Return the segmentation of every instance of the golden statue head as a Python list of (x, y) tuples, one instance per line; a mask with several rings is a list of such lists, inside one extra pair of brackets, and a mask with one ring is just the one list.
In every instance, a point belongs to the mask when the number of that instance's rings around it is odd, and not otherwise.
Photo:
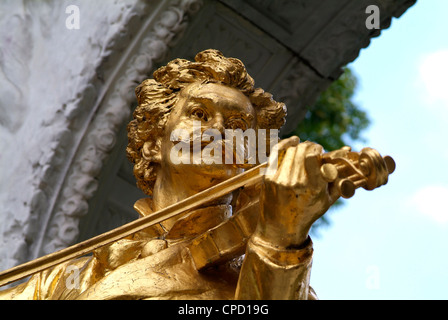
[[(284, 104), (273, 100), (272, 95), (259, 88), (254, 88), (254, 81), (247, 72), (245, 67), (240, 60), (233, 58), (227, 58), (219, 51), (209, 49), (197, 54), (194, 62), (183, 59), (175, 59), (154, 72), (154, 79), (148, 79), (142, 82), (136, 89), (136, 94), (138, 105), (134, 113), (134, 119), (128, 124), (128, 133), (129, 143), (127, 147), (127, 157), (134, 165), (134, 174), (137, 180), (137, 186), (147, 194), (151, 196), (163, 156), (163, 137), (167, 136), (167, 130), (173, 129), (169, 122), (170, 118), (175, 125), (190, 125), (186, 116), (205, 122), (209, 122), (211, 126), (218, 127), (217, 123), (210, 121), (212, 117), (207, 110), (188, 105), (189, 111), (185, 115), (180, 111), (188, 101), (193, 100), (199, 103), (203, 99), (227, 112), (223, 117), (228, 117), (221, 122), (222, 127), (236, 128), (249, 127), (256, 129), (278, 129), (284, 124), (286, 115), (286, 108)], [(230, 107), (231, 102), (239, 103), (240, 110)], [(226, 101), (216, 102), (219, 96)]]

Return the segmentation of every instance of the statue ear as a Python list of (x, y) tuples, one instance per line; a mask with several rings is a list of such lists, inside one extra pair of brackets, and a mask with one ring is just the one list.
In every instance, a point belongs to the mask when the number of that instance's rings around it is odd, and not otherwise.
[(160, 163), (161, 161), (160, 142), (161, 142), (159, 137), (157, 140), (146, 141), (143, 146), (142, 151), (142, 155), (144, 159), (149, 161), (152, 162)]

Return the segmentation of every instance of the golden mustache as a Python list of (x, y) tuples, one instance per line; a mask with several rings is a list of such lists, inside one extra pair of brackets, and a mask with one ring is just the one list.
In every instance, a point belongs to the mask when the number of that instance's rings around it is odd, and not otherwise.
[[(247, 152), (246, 147), (246, 142), (242, 147), (240, 153), (242, 156), (238, 157), (238, 151), (239, 143), (232, 143), (234, 142), (222, 136), (215, 141), (213, 136), (209, 136), (203, 133), (200, 137), (194, 137), (190, 139), (190, 150), (193, 154), (194, 150), (194, 146), (200, 147), (201, 155), (205, 147), (212, 143), (218, 144), (222, 152), (222, 163), (238, 168), (248, 169), (253, 167), (257, 164), (250, 164), (246, 156)], [(231, 152), (232, 159), (231, 163), (225, 163), (226, 155), (230, 155)], [(208, 137), (209, 139), (204, 140), (204, 137)], [(239, 157), (240, 161), (236, 161)], [(243, 163), (237, 163), (242, 161), (242, 159)]]

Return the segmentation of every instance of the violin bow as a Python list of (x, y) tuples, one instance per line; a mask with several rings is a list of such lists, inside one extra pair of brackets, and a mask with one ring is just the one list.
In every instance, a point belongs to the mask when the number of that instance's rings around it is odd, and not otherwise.
[[(174, 204), (109, 231), (74, 245), (30, 261), (7, 270), (0, 272), (0, 287), (22, 279), (67, 261), (86, 255), (97, 249), (131, 235), (151, 226), (217, 199), (239, 188), (261, 182), (263, 176), (269, 168), (267, 161), (254, 167), (240, 174)], [(341, 149), (322, 155), (321, 175), (327, 182), (334, 183), (339, 190), (339, 194), (346, 199), (352, 197), (356, 188), (363, 187), (368, 191), (387, 183), (387, 176), (395, 170), (395, 161), (389, 156), (382, 157), (375, 149), (365, 148), (359, 153), (352, 152), (348, 146)], [(340, 174), (342, 172), (345, 177)]]
[(99, 248), (138, 232), (146, 228), (187, 211), (219, 198), (241, 187), (249, 185), (261, 181), (267, 162), (256, 166), (240, 174), (174, 204), (141, 218), (135, 220), (124, 225), (89, 239), (74, 245), (30, 261), (4, 271), (0, 272), (0, 287), (22, 279), (72, 259), (78, 258), (87, 254)]

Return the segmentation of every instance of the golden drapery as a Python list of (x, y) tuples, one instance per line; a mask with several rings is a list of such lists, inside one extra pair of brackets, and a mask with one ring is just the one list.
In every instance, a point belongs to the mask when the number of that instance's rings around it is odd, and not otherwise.
[[(284, 299), (312, 299), (317, 298), (309, 285), (312, 255), (312, 243), (310, 239), (302, 248), (292, 249), (278, 249), (253, 237), (248, 241), (242, 268), (237, 262), (240, 258), (229, 260), (198, 271), (191, 252), (192, 238), (169, 239), (170, 235), (166, 234), (160, 225), (156, 225), (132, 236), (121, 240), (95, 251), (92, 256), (80, 258), (60, 265), (32, 276), (28, 282), (0, 292), (0, 299), (35, 299), (39, 300), (68, 299), (253, 299), (261, 298)], [(224, 205), (199, 209), (199, 216), (226, 216), (231, 207)], [(178, 221), (171, 230), (176, 230), (175, 225), (190, 220), (194, 210), (190, 215), (190, 219)]]

